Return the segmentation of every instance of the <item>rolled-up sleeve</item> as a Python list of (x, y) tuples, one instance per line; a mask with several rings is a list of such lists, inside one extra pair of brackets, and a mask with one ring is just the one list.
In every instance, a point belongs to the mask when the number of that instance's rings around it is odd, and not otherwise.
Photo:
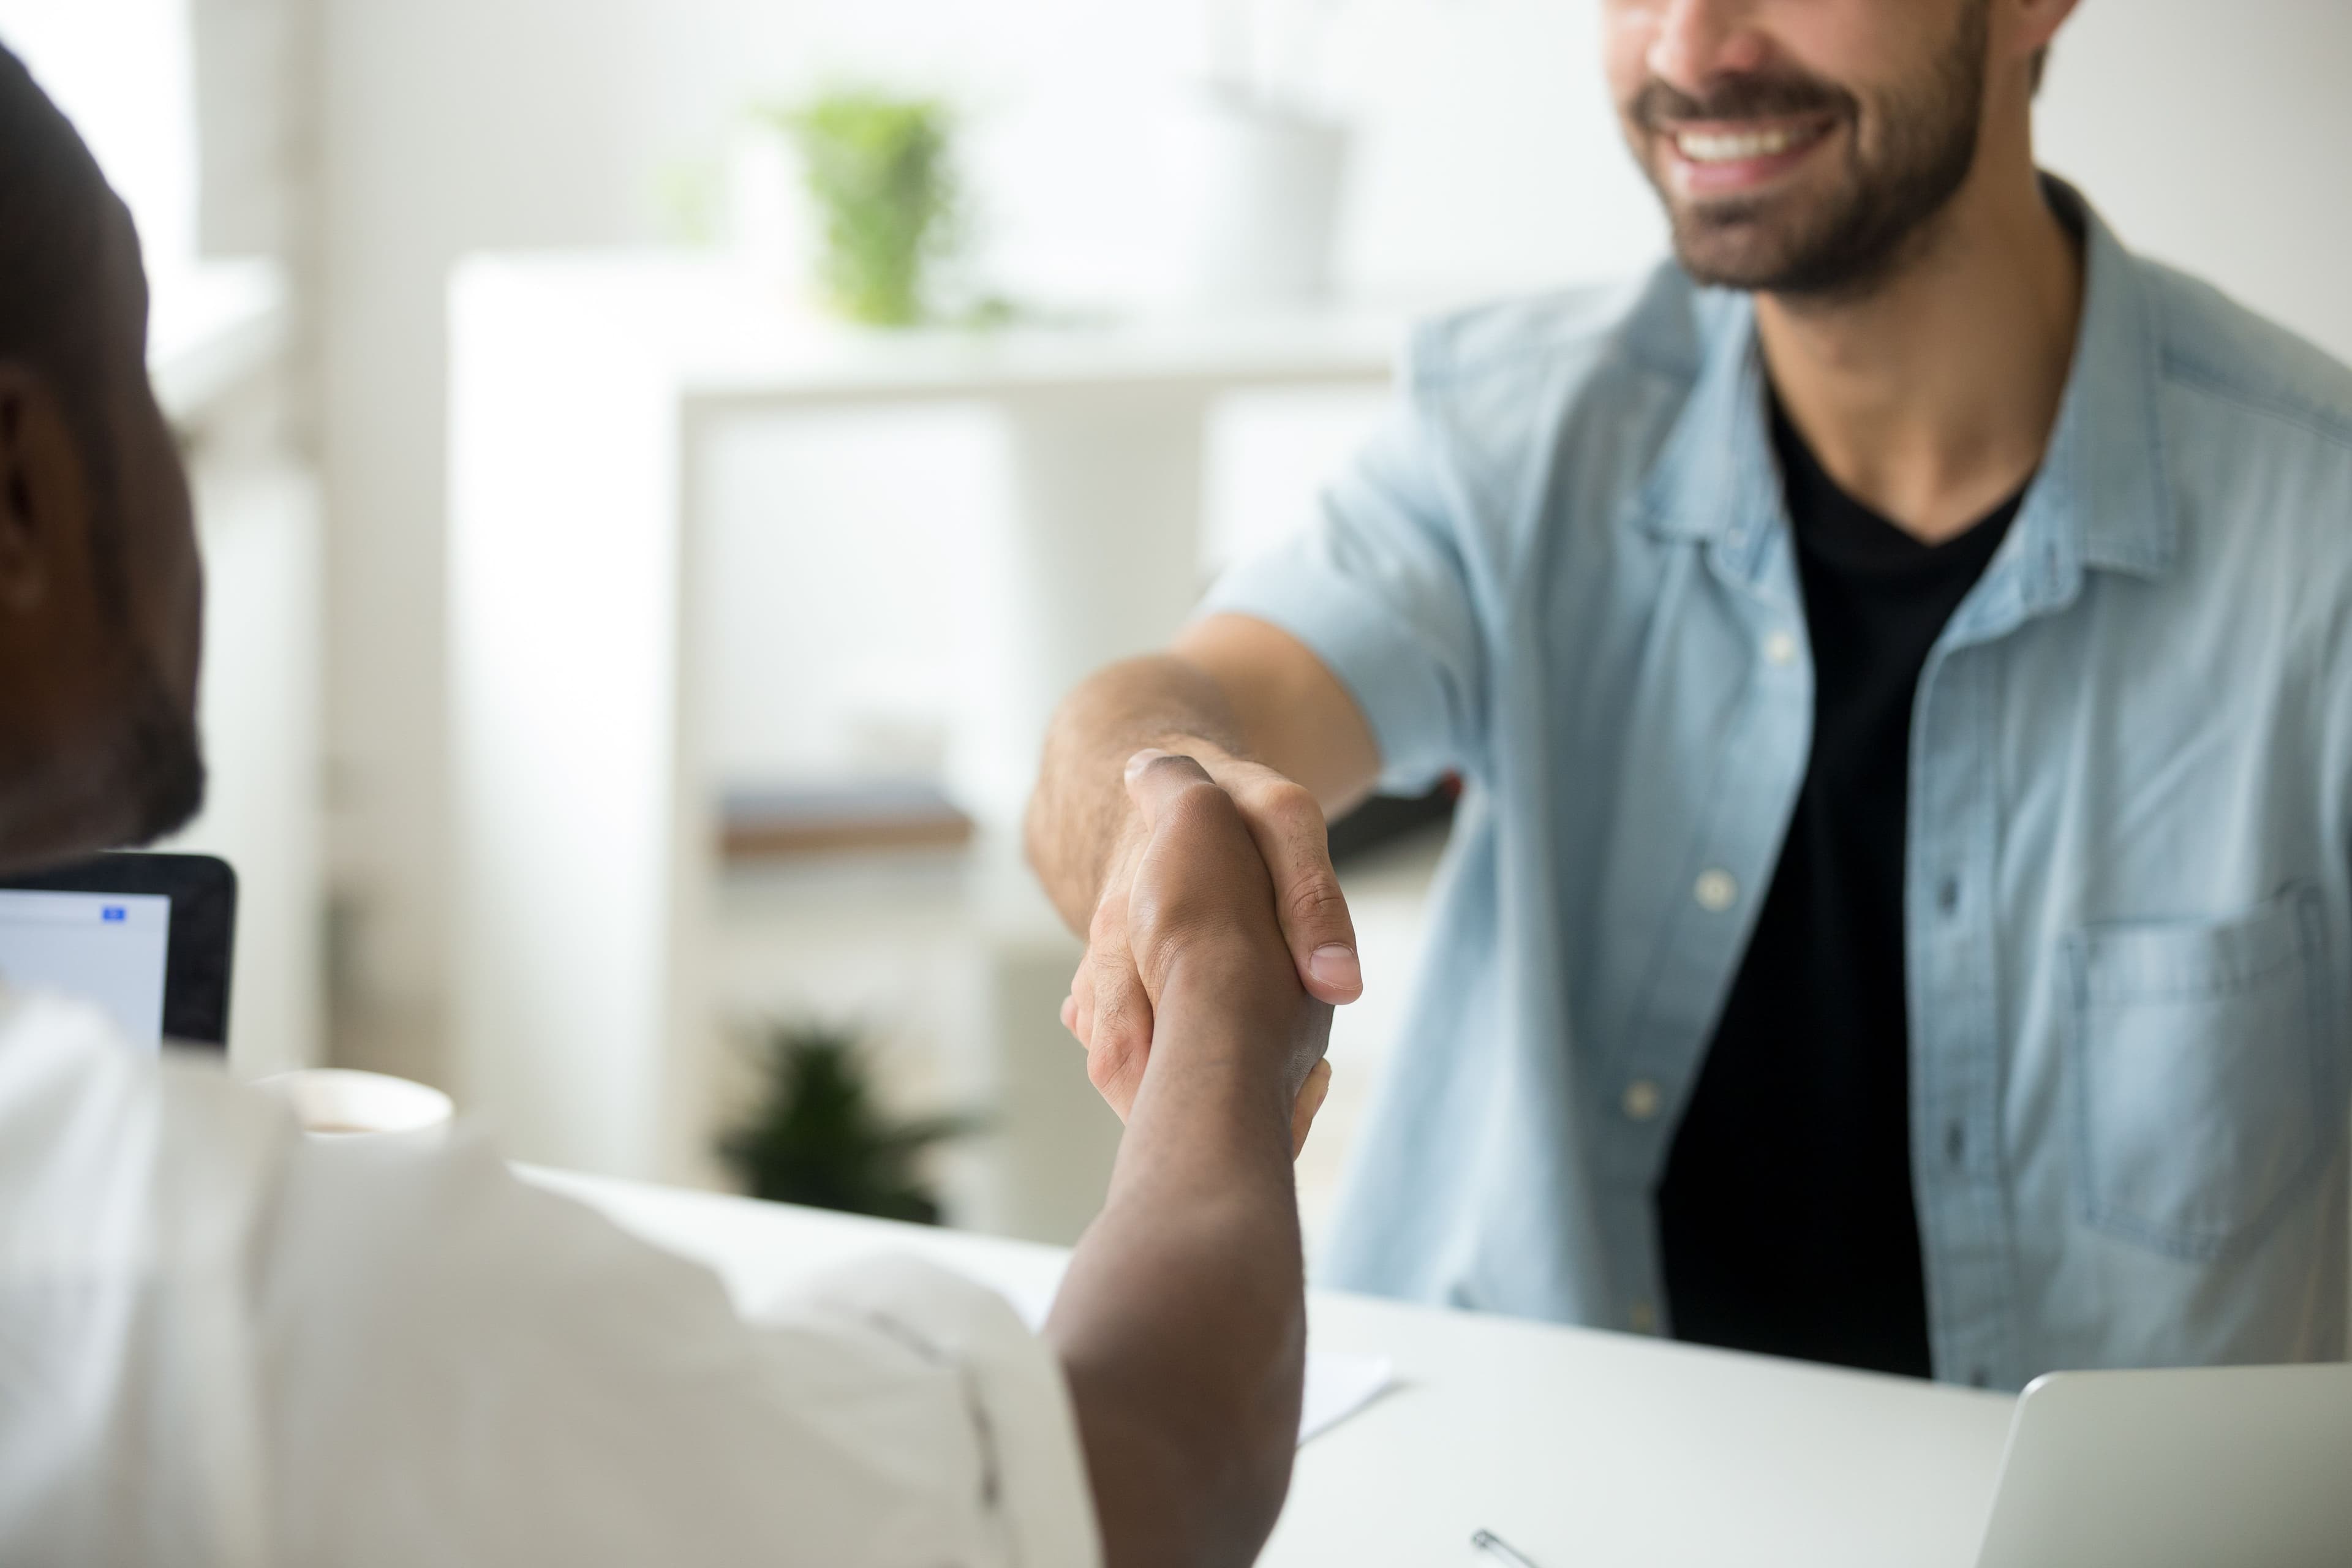
[(1408, 395), (1324, 497), (1318, 522), (1288, 542), (1227, 572), (1204, 601), (1202, 614), (1239, 613), (1286, 630), (1315, 652), (1352, 694), (1379, 743), (1383, 790), (1416, 794), (1448, 771), (1482, 772), (1487, 660), (1462, 531), (1469, 504), (1449, 467), (1440, 425), (1423, 395)]

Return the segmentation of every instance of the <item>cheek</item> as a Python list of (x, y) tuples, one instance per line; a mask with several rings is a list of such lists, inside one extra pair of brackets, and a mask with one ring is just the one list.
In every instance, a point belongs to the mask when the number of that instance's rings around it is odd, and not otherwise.
[(1932, 54), (1931, 42), (1950, 37), (1957, 11), (1979, 0), (1808, 0), (1777, 6), (1771, 14), (1776, 55), (1801, 72), (1864, 96), (1869, 84), (1899, 81), (1918, 69), (1923, 55)]

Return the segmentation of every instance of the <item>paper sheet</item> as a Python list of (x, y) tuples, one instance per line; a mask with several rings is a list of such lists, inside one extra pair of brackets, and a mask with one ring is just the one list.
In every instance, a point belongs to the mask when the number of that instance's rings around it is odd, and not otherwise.
[(1363, 1408), (1392, 1385), (1394, 1371), (1390, 1358), (1339, 1352), (1308, 1351), (1299, 1433), (1301, 1446)]

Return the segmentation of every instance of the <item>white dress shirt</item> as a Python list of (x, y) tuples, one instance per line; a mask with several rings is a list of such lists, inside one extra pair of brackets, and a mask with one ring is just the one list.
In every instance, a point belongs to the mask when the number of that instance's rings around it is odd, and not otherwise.
[(421, 1147), (306, 1140), (277, 1104), (201, 1061), (162, 1059), (117, 1040), (97, 1013), (46, 996), (0, 995), (0, 1562), (11, 1563), (333, 1564), (821, 1564), (827, 1568), (1093, 1568), (1099, 1550), (1074, 1420), (1056, 1363), (1003, 1301), (975, 1285), (908, 1259), (841, 1273), (777, 1321), (745, 1323), (709, 1272), (629, 1237), (582, 1205), (519, 1183), (478, 1141)]

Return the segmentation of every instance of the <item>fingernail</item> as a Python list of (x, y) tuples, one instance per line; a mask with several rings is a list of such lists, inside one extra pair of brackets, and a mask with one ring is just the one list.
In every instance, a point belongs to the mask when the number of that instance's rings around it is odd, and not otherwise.
[(1132, 753), (1125, 767), (1125, 779), (1131, 784), (1143, 769), (1153, 762), (1170, 754), (1157, 748), (1147, 748)]
[(1360, 991), (1362, 982), (1359, 957), (1352, 948), (1339, 944), (1328, 944), (1316, 950), (1310, 957), (1309, 973), (1314, 980), (1326, 987), (1343, 992)]

